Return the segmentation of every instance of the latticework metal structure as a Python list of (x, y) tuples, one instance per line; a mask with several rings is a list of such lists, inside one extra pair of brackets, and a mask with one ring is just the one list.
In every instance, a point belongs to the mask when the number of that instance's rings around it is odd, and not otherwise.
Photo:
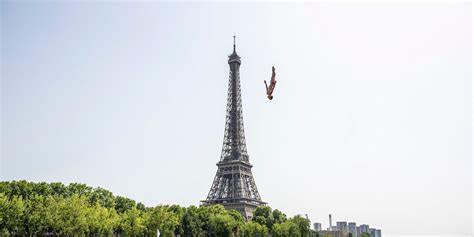
[(261, 199), (251, 171), (252, 166), (249, 162), (249, 156), (247, 152), (243, 123), (240, 80), (240, 74), (239, 72), (241, 63), (240, 56), (236, 53), (235, 46), (235, 35), (234, 38), (234, 48), (233, 52), (229, 57), (228, 62), (230, 69), (228, 93), (224, 140), (220, 161), (217, 164), (218, 168), (217, 172), (206, 200), (201, 202), (205, 205), (221, 204), (227, 209), (234, 209), (238, 211), (247, 219), (251, 218), (253, 210), (258, 206), (266, 204)]

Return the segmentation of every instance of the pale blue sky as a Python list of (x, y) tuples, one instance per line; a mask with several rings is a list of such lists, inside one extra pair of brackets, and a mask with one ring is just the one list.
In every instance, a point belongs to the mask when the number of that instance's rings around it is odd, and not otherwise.
[[(470, 234), (472, 220), (471, 101), (471, 4), (336, 4), (242, 3), (236, 4), (127, 2), (77, 3), (17, 3), (1, 1), (2, 116), (0, 180), (14, 180), (80, 182), (109, 189), (117, 195), (127, 196), (148, 205), (165, 204), (196, 205), (206, 197), (217, 168), (223, 138), (228, 76), (227, 56), (232, 50), (232, 34), (237, 34), (237, 50), (242, 58), (241, 75), (244, 118), (248, 149), (256, 182), (263, 200), (291, 215), (307, 213), (313, 222), (321, 222), (327, 227), (327, 214), (332, 213), (335, 221), (346, 220), (382, 228), (383, 234)], [(277, 68), (278, 83), (273, 101), (266, 100), (263, 80), (269, 78), (272, 64)]]

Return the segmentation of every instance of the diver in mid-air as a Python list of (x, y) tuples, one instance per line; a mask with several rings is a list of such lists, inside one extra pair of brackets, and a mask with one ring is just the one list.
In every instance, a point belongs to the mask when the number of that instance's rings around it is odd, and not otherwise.
[(272, 65), (272, 75), (270, 83), (270, 86), (268, 86), (266, 80), (264, 80), (265, 86), (266, 86), (266, 90), (267, 98), (270, 100), (274, 99), (273, 98), (272, 94), (274, 90), (276, 84), (275, 75), (275, 69)]

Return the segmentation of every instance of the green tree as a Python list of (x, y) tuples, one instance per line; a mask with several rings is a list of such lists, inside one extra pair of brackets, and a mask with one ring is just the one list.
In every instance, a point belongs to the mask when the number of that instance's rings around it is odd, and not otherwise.
[(53, 202), (51, 196), (46, 196), (35, 194), (29, 198), (26, 203), (25, 215), (25, 219), (26, 233), (33, 236), (40, 235), (44, 233), (53, 231), (49, 224), (53, 222), (52, 217), (53, 213), (49, 211), (50, 203), (47, 202)]
[(231, 215), (225, 214), (218, 214), (211, 216), (211, 217), (209, 221), (210, 232), (211, 236), (218, 237), (228, 237), (232, 235), (230, 234), (235, 234), (234, 230), (238, 229), (238, 227), (240, 223), (234, 219)]
[(298, 215), (291, 218), (288, 220), (294, 223), (298, 226), (299, 234), (300, 232), (301, 236), (305, 237), (309, 235), (310, 225), (310, 221), (307, 219), (299, 215)]
[(86, 216), (88, 228), (88, 233), (91, 235), (107, 236), (112, 235), (115, 227), (119, 224), (120, 220), (118, 215), (114, 209), (110, 209), (102, 206), (97, 203), (96, 204), (87, 208)]
[(67, 189), (68, 195), (72, 195), (71, 196), (75, 194), (79, 196), (84, 196), (89, 197), (92, 191), (92, 188), (84, 184), (78, 183), (70, 183), (67, 187)]
[(201, 221), (202, 221), (202, 228), (206, 233), (210, 233), (210, 220), (212, 216), (219, 214), (224, 214), (226, 210), (225, 209), (222, 205), (212, 205), (208, 206), (200, 206), (198, 210), (198, 216)]
[(136, 208), (141, 211), (146, 211), (146, 207), (143, 203), (139, 202), (136, 204)]
[[(309, 233), (309, 221), (299, 215), (287, 220), (286, 215), (277, 209), (273, 210), (267, 206), (258, 207), (255, 211), (253, 220), (246, 222), (237, 210), (227, 210), (221, 205), (216, 205), (184, 208), (178, 205), (149, 207), (128, 198), (114, 195), (108, 190), (101, 188), (92, 188), (84, 184), (73, 183), (66, 186), (61, 183), (35, 183), (21, 180), (0, 182), (0, 236), (7, 235), (26, 235), (33, 236), (44, 235), (67, 236), (108, 236), (118, 234), (124, 236), (156, 236), (156, 229), (160, 230), (162, 236), (169, 237), (177, 235), (188, 237), (207, 237), (211, 236), (220, 237), (265, 236), (270, 233), (275, 237), (307, 237)], [(315, 232), (311, 232), (311, 236), (315, 236)]]
[(199, 209), (195, 206), (191, 206), (186, 209), (186, 211), (181, 219), (181, 223), (183, 227), (183, 235), (187, 237), (200, 237), (205, 235), (205, 233), (202, 227), (203, 227), (204, 223), (201, 219), (199, 215)]
[(104, 207), (109, 208), (115, 208), (116, 201), (114, 195), (109, 191), (105, 189), (99, 187), (94, 189), (93, 190), (88, 196), (89, 196), (89, 201), (92, 205), (93, 204), (97, 203)]
[[(53, 194), (53, 190), (51, 188), (50, 184), (49, 184), (45, 182), (42, 182), (34, 184), (33, 185), (32, 189), (33, 195), (48, 196)], [(31, 199), (31, 196), (30, 197)]]
[(57, 212), (56, 212), (58, 219), (57, 219), (59, 226), (58, 230), (60, 235), (83, 235), (89, 232), (88, 226), (87, 219), (86, 215), (88, 210), (88, 202), (85, 196), (79, 196), (78, 194), (74, 194), (70, 197), (66, 198), (62, 197), (58, 197), (56, 200), (57, 204)]
[(134, 200), (124, 197), (120, 196), (116, 196), (115, 201), (115, 209), (118, 213), (122, 213), (132, 209), (134, 207), (136, 207), (136, 203)]
[(272, 229), (272, 227), (274, 223), (274, 219), (273, 215), (272, 210), (269, 206), (259, 206), (254, 211), (252, 220), (262, 225), (265, 225), (268, 229)]
[(242, 230), (241, 232), (243, 237), (266, 237), (268, 234), (268, 230), (266, 226), (253, 221), (248, 221), (242, 226)]
[(180, 235), (180, 236), (184, 234), (184, 229), (181, 221), (187, 209), (178, 205), (172, 205), (170, 206), (169, 207), (170, 212), (171, 211), (178, 217), (179, 221), (177, 226), (176, 226), (174, 231), (175, 235)]
[(310, 235), (308, 236), (315, 237), (320, 237), (319, 233), (317, 231), (311, 230), (310, 231)]
[(67, 194), (69, 194), (68, 193), (67, 189), (65, 185), (59, 182), (53, 182), (55, 183), (50, 183), (50, 187), (53, 195), (63, 196)]
[(234, 210), (227, 210), (226, 213), (227, 215), (231, 216), (234, 220), (236, 224), (234, 227), (235, 228), (231, 231), (235, 234), (238, 234), (240, 229), (245, 222), (244, 218), (242, 216), (238, 211)]
[(282, 223), (286, 221), (287, 219), (286, 215), (284, 213), (277, 209), (274, 209), (272, 213), (274, 223)]
[(4, 195), (5, 194), (0, 193), (0, 232), (6, 232), (12, 235), (18, 235), (24, 233), (23, 224), (23, 219), (25, 208), (25, 204), (22, 197), (14, 196), (10, 199)]
[(145, 222), (145, 221), (148, 217), (143, 215), (145, 214), (141, 212), (134, 206), (132, 208), (120, 214), (121, 219), (120, 222), (120, 232), (121, 232), (126, 236), (140, 236), (144, 234), (146, 229)]
[(289, 220), (285, 221), (287, 222), (282, 223), (278, 223), (274, 225), (273, 224), (272, 233), (272, 237), (301, 237), (301, 233), (299, 230), (299, 229), (298, 225), (293, 222)]
[(361, 234), (361, 237), (371, 237), (369, 233), (365, 232)]
[(145, 223), (147, 227), (148, 234), (152, 236), (156, 236), (156, 230), (160, 230), (161, 236), (166, 237), (171, 237), (175, 235), (175, 231), (177, 227), (180, 223), (180, 217), (167, 206), (158, 206), (154, 208), (150, 208), (147, 210), (148, 218)]
[(10, 185), (9, 190), (10, 193), (6, 194), (10, 197), (17, 196), (24, 198), (22, 199), (27, 199), (33, 192), (33, 187), (32, 183), (28, 182), (24, 180), (19, 180), (21, 181), (11, 181), (9, 185)]

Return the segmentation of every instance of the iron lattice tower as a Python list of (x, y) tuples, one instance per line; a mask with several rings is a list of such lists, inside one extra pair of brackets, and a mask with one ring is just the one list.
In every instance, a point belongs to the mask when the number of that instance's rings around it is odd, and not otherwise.
[(247, 152), (243, 123), (240, 79), (240, 73), (239, 71), (241, 63), (240, 56), (236, 53), (235, 44), (235, 35), (234, 42), (233, 52), (229, 57), (228, 62), (230, 69), (227, 104), (224, 139), (220, 161), (217, 163), (218, 169), (206, 200), (201, 202), (205, 205), (220, 204), (227, 209), (234, 209), (240, 212), (245, 219), (250, 219), (255, 208), (260, 205), (265, 205), (266, 203), (262, 201), (256, 186), (251, 170), (252, 166), (249, 162), (249, 156)]

